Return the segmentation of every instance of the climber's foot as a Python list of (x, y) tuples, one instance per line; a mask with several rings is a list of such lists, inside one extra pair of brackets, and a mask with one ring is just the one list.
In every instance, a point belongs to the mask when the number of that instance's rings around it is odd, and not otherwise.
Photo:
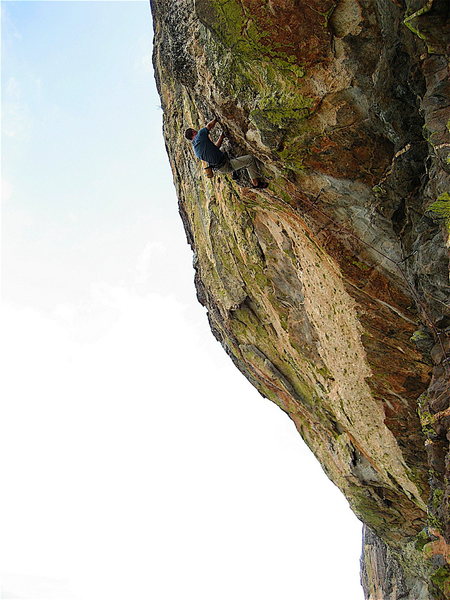
[(268, 187), (268, 183), (263, 181), (258, 181), (257, 184), (253, 185), (253, 188), (256, 189), (264, 189)]

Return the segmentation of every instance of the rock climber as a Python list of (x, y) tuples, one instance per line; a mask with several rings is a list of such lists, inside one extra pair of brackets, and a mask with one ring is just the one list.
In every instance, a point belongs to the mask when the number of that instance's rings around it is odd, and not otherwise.
[(223, 131), (215, 144), (209, 137), (209, 133), (218, 122), (215, 118), (198, 131), (191, 128), (186, 129), (185, 134), (186, 139), (192, 142), (195, 155), (208, 164), (207, 170), (211, 168), (215, 171), (226, 174), (245, 168), (247, 169), (253, 188), (258, 189), (264, 189), (268, 187), (268, 183), (260, 179), (255, 157), (251, 155), (245, 155), (235, 158), (231, 158), (225, 153), (219, 150), (225, 138)]

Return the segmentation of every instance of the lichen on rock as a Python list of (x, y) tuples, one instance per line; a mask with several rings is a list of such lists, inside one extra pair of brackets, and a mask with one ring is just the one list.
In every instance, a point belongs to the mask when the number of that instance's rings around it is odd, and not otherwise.
[[(448, 123), (450, 117), (448, 63), (443, 42), (447, 34), (443, 3), (410, 0), (405, 10), (400, 2), (291, 0), (179, 0), (176, 4), (151, 0), (155, 32), (154, 65), (164, 112), (164, 135), (187, 237), (194, 253), (195, 279), (199, 301), (207, 308), (211, 329), (237, 367), (261, 393), (287, 413), (329, 477), (342, 490), (358, 517), (370, 528), (363, 570), (367, 598), (443, 599), (448, 592), (449, 494), (448, 474), (449, 380), (448, 235), (443, 212), (450, 187)], [(223, 174), (207, 180), (182, 134), (186, 126), (200, 127), (215, 115), (227, 131), (229, 155), (252, 154), (260, 160), (271, 187), (259, 193)], [(383, 563), (385, 582), (377, 576)]]

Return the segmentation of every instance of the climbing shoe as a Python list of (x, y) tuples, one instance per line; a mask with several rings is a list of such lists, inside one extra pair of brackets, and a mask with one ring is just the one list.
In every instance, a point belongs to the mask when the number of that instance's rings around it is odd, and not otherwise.
[(264, 189), (268, 187), (268, 183), (263, 181), (259, 181), (257, 185), (253, 186), (253, 189)]

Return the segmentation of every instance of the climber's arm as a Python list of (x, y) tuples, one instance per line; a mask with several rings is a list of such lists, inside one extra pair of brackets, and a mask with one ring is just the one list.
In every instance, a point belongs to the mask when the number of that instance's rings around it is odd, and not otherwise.
[(225, 138), (224, 133), (222, 132), (219, 137), (216, 143), (214, 144), (219, 148), (220, 148)]
[(213, 119), (213, 120), (206, 124), (206, 128), (210, 131), (217, 123), (217, 118)]

